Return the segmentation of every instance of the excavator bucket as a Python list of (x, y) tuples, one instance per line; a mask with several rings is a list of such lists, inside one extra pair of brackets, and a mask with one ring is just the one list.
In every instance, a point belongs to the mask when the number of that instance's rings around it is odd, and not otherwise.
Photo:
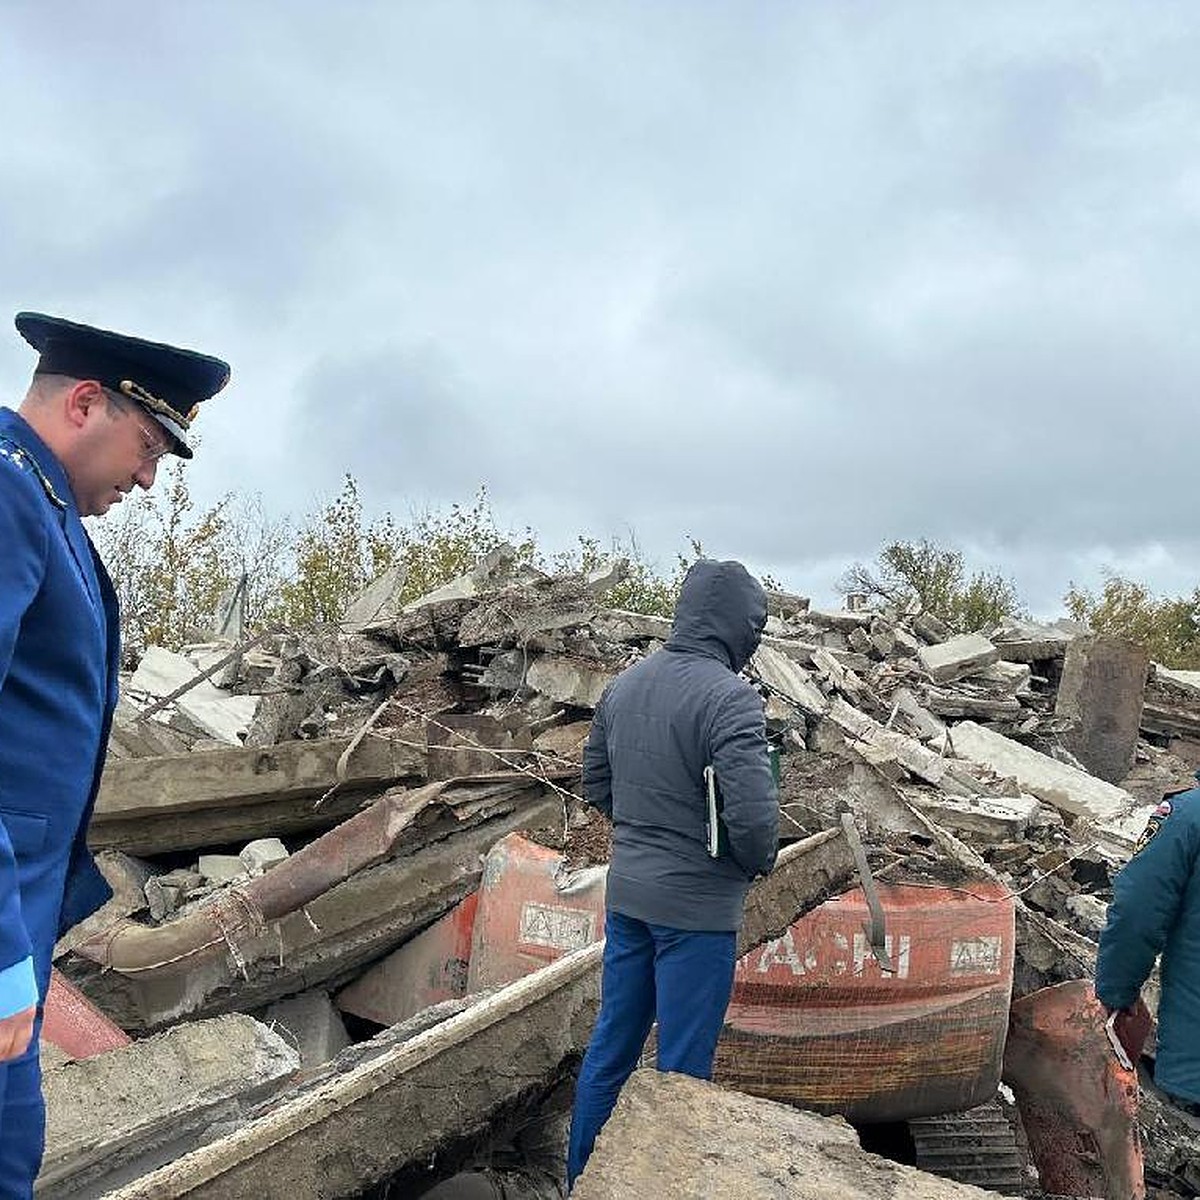
[(1071, 1197), (1104, 1197), (1108, 1200), (1144, 1200), (1146, 1193), (1137, 1118), (1138, 1088), (1136, 1072), (1121, 1065), (1105, 1031), (1105, 1013), (1088, 982), (1071, 981), (1032, 993), (1011, 1003), (1003, 1076), (1014, 1092), (1044, 1192)]

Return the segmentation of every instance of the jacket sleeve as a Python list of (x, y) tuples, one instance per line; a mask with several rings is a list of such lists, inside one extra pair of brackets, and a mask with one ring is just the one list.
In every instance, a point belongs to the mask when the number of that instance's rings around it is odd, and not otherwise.
[(1114, 880), (1114, 896), (1099, 944), (1095, 989), (1098, 997), (1108, 1009), (1125, 1008), (1135, 1002), (1174, 926), (1200, 847), (1200, 793), (1190, 793), (1187, 810), (1176, 810), (1161, 818), (1151, 817), (1159, 824), (1147, 841), (1144, 834), (1140, 847)]
[[(23, 616), (40, 588), (44, 574), (48, 532), (43, 520), (41, 488), (29, 473), (0, 449), (0, 655), (0, 693), (7, 681)], [(38, 999), (32, 961), (32, 948), (21, 909), (16, 860), (10, 836), (0, 812), (0, 1019), (35, 1005)]]
[(606, 695), (602, 697), (595, 711), (584, 753), (582, 779), (585, 799), (588, 804), (601, 812), (611, 820), (613, 807), (611, 781), (611, 768), (608, 755), (605, 710)]
[(778, 849), (778, 794), (771, 771), (762, 702), (752, 687), (740, 684), (720, 703), (714, 715), (710, 733), (711, 756), (723, 802), (722, 817), (728, 839), (730, 856), (749, 878), (769, 873), (773, 869)]

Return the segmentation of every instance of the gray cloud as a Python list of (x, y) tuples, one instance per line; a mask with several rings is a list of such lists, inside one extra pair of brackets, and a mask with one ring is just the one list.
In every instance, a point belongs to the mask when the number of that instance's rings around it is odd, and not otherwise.
[[(199, 495), (258, 490), (274, 511), (303, 511), (353, 471), (369, 504), (396, 510), (466, 499), (484, 482), (503, 517), (563, 544), (579, 532), (636, 536), (665, 565), (689, 535), (827, 599), (843, 566), (892, 538), (929, 536), (964, 547), (974, 564), (1011, 573), (1036, 609), (1053, 611), (1069, 581), (1094, 583), (1107, 563), (1166, 589), (1191, 589), (1200, 570), (1189, 477), (1199, 355), (1190, 302), (1200, 225), (1198, 34), (1189, 6), (879, 4), (441, 5), (212, 3), (182, 7), (127, 0), (101, 6), (55, 0), (9, 5), (0, 56), (0, 293), (10, 309), (41, 308), (222, 353), (235, 364), (235, 384), (203, 415), (204, 447), (191, 475)], [(16, 336), (0, 340), (0, 385), (15, 399), (30, 363)]]

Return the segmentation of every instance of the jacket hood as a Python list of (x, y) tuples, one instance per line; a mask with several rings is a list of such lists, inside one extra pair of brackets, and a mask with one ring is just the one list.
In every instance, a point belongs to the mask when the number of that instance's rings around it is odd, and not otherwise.
[(720, 659), (736, 672), (743, 668), (758, 646), (767, 617), (766, 595), (762, 587), (739, 562), (701, 559), (692, 565), (684, 580), (675, 613), (671, 636), (666, 644), (668, 649), (698, 652)]

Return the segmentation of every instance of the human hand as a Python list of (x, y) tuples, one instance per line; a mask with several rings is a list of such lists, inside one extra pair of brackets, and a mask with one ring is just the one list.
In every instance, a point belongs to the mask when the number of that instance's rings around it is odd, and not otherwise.
[(0, 1062), (8, 1061), (17, 1058), (26, 1051), (32, 1038), (36, 1011), (36, 1006), (32, 1006), (6, 1018), (0, 1019)]
[(1130, 1067), (1136, 1066), (1150, 1032), (1152, 1024), (1152, 1018), (1143, 1000), (1139, 997), (1132, 1005), (1116, 1010), (1108, 1010), (1110, 1037), (1114, 1037), (1127, 1056)]

